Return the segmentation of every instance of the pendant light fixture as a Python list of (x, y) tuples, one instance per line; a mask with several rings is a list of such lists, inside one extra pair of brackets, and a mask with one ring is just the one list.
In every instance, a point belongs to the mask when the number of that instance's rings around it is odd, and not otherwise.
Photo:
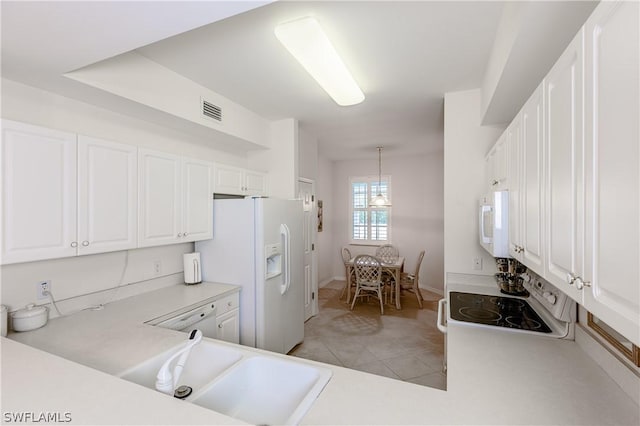
[(370, 207), (391, 207), (391, 204), (387, 198), (382, 194), (381, 183), (381, 153), (383, 146), (377, 147), (379, 160), (379, 173), (378, 188), (378, 192), (376, 196), (372, 197), (369, 203)]

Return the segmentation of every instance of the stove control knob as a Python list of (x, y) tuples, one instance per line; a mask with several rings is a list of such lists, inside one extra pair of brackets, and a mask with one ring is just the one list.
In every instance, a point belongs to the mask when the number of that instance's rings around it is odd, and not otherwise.
[(546, 290), (543, 294), (543, 296), (551, 305), (555, 304), (557, 299), (556, 295), (553, 294), (547, 291)]

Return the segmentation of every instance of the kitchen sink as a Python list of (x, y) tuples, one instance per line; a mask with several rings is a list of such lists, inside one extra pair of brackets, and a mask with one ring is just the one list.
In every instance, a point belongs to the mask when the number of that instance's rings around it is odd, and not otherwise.
[[(203, 340), (192, 349), (178, 382), (178, 386), (183, 385), (189, 386), (195, 391), (201, 389), (224, 371), (242, 359), (242, 352), (210, 341)], [(121, 378), (155, 390), (156, 375), (166, 360), (179, 350), (181, 346), (167, 351), (148, 360), (130, 369), (119, 375)], [(174, 361), (171, 366), (171, 371), (173, 372)]]
[[(201, 340), (191, 351), (176, 387), (184, 385), (191, 387), (193, 391), (184, 400), (246, 422), (256, 424), (297, 424), (311, 407), (315, 400), (331, 378), (332, 372), (328, 369), (312, 366), (296, 360), (258, 354), (240, 350), (209, 340)], [(156, 377), (164, 362), (184, 346), (180, 345), (137, 365), (118, 376), (123, 379), (155, 390)], [(172, 372), (176, 362), (171, 363)]]
[(253, 424), (297, 424), (310, 408), (315, 400), (328, 382), (332, 374), (330, 370), (274, 357), (254, 356), (241, 361), (222, 375), (205, 390), (193, 399), (193, 403)]

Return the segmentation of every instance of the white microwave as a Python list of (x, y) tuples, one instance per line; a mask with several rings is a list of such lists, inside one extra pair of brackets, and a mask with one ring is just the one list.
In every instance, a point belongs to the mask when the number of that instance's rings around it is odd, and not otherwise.
[(482, 198), (480, 202), (479, 211), (479, 238), (481, 246), (494, 257), (510, 258), (509, 251), (508, 224), (509, 224), (508, 217), (509, 195), (508, 191), (496, 191)]

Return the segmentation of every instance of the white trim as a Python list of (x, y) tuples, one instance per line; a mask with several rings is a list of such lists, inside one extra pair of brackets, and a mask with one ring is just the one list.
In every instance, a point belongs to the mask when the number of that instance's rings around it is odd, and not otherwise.
[[(311, 214), (313, 226), (312, 229), (311, 242), (313, 247), (317, 246), (317, 218), (317, 203), (316, 184), (315, 180), (299, 177), (296, 183), (296, 192), (299, 193), (299, 183), (303, 183), (310, 184), (313, 198)], [(311, 282), (312, 291), (315, 295), (312, 301), (311, 312), (312, 317), (319, 313), (318, 296), (318, 290), (319, 286), (318, 281), (318, 260), (317, 249), (313, 249), (311, 253), (312, 283)]]
[(436, 288), (429, 286), (423, 287), (425, 286), (421, 286), (418, 288), (437, 294), (441, 296), (444, 296), (444, 290), (442, 289)]
[(320, 287), (324, 287), (330, 283), (334, 281), (345, 281), (346, 279), (346, 277), (342, 276), (334, 276), (324, 280), (317, 285)]

